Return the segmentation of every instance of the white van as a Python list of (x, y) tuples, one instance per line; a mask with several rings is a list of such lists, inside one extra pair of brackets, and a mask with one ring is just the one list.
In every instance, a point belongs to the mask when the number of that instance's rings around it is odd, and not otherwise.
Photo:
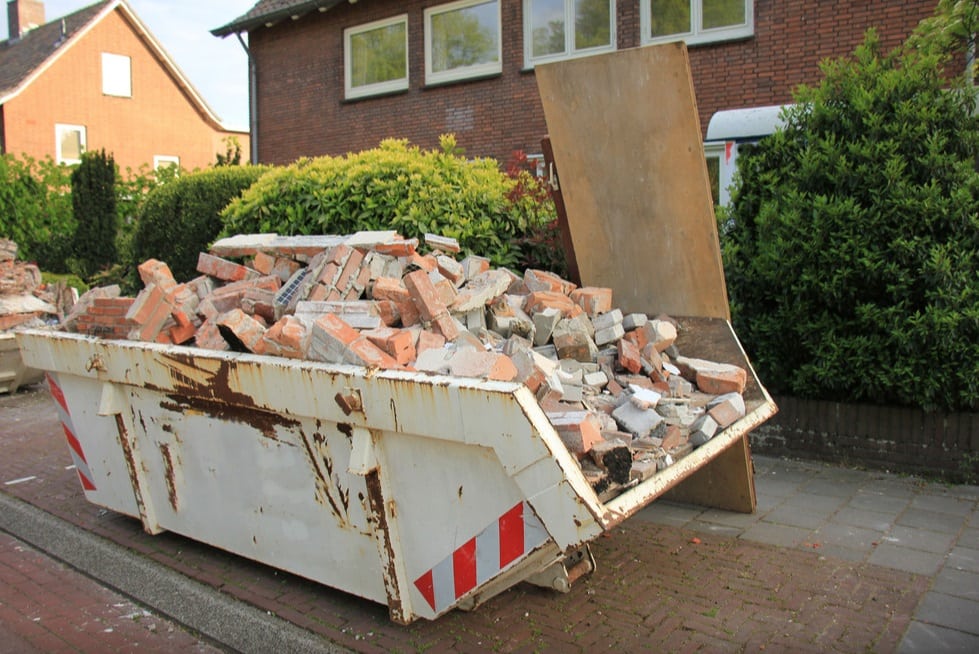
[(719, 111), (713, 115), (708, 125), (704, 147), (715, 206), (727, 206), (730, 202), (730, 187), (733, 181), (739, 151), (743, 152), (759, 141), (763, 137), (773, 133), (782, 123), (780, 115), (783, 105), (774, 105)]

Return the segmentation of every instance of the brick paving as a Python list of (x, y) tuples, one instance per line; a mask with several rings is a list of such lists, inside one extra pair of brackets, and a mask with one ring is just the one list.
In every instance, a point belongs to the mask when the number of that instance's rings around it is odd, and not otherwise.
[(405, 627), (390, 623), (386, 608), (169, 533), (153, 536), (145, 534), (136, 520), (99, 509), (84, 499), (48, 395), (42, 390), (0, 397), (0, 445), (0, 490), (199, 581), (358, 652), (591, 651), (595, 649), (734, 652), (747, 651), (837, 652), (896, 651), (932, 581), (928, 575), (830, 555), (812, 548), (780, 546), (671, 524), (634, 518), (591, 544), (599, 568), (563, 595), (523, 583), (468, 614), (457, 610), (433, 622), (419, 621)]
[(7, 654), (140, 651), (149, 653), (182, 652), (221, 652), (180, 626), (151, 612), (142, 606), (38, 551), (10, 535), (0, 532), (0, 652)]

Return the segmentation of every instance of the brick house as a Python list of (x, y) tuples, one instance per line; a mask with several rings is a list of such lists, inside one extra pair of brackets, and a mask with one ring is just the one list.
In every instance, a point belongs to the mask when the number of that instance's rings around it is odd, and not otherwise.
[[(935, 8), (936, 0), (876, 0), (811, 2), (796, 0), (434, 0), (259, 0), (248, 13), (211, 32), (217, 36), (247, 33), (251, 72), (252, 143), (257, 161), (282, 164), (303, 156), (343, 153), (373, 147), (384, 137), (400, 137), (427, 148), (436, 146), (441, 133), (452, 132), (469, 155), (507, 159), (517, 150), (537, 154), (546, 129), (534, 73), (535, 65), (564, 58), (591, 55), (678, 39), (687, 41), (702, 130), (705, 134), (712, 116), (723, 110), (778, 105), (789, 101), (794, 86), (820, 80), (819, 63), (824, 58), (851, 54), (869, 27), (877, 28), (885, 48), (897, 46)], [(715, 174), (725, 152), (723, 139), (706, 150)]]
[(213, 164), (218, 153), (226, 153), (228, 136), (235, 136), (247, 154), (249, 134), (225, 128), (210, 107), (124, 0), (106, 0), (46, 23), (44, 3), (36, 0), (9, 0), (8, 7), (9, 39), (0, 43), (0, 148), (3, 152), (43, 159), (48, 156), (59, 162), (75, 163), (86, 149), (106, 149), (122, 169), (177, 164), (188, 170)]

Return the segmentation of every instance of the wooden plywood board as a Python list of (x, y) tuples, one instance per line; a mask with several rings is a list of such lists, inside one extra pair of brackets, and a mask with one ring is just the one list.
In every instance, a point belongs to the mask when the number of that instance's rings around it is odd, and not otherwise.
[(537, 66), (536, 74), (582, 283), (613, 288), (613, 304), (626, 312), (729, 318), (728, 301), (710, 189), (686, 47), (680, 43), (639, 48)]

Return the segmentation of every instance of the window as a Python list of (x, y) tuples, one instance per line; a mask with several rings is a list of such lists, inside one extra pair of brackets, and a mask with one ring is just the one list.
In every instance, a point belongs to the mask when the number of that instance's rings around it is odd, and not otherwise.
[(108, 53), (102, 53), (102, 92), (106, 95), (121, 97), (132, 97), (131, 64), (131, 59), (127, 56)]
[(615, 50), (615, 0), (524, 0), (525, 60), (529, 66), (538, 63)]
[(153, 160), (153, 166), (154, 170), (168, 167), (179, 168), (180, 164), (180, 160), (178, 156), (166, 155), (154, 155)]
[(86, 130), (85, 126), (59, 124), (56, 127), (56, 159), (58, 163), (73, 164), (81, 163), (82, 154), (86, 148)]
[(706, 162), (713, 203), (715, 210), (722, 204), (726, 204), (727, 196), (727, 190), (722, 181), (722, 163), (725, 151), (724, 144), (704, 144)]
[(753, 2), (749, 0), (642, 0), (640, 19), (643, 43), (683, 40), (691, 44), (711, 42), (747, 37), (753, 35)]
[(432, 84), (498, 73), (502, 71), (500, 13), (498, 0), (463, 0), (425, 10), (425, 48), (426, 84)]
[(347, 98), (356, 98), (408, 89), (407, 22), (406, 14), (344, 30), (345, 52), (345, 89)]

